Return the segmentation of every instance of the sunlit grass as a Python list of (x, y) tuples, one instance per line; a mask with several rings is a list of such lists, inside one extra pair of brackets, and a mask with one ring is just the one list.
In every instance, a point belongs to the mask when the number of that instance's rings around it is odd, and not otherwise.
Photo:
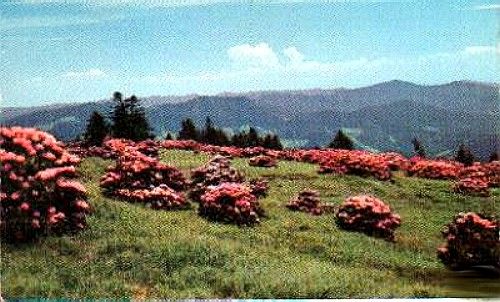
[[(233, 164), (250, 178), (265, 177), (270, 181), (269, 195), (261, 201), (268, 215), (260, 225), (252, 228), (213, 223), (198, 216), (195, 204), (191, 210), (170, 212), (149, 210), (141, 206), (103, 197), (97, 184), (106, 166), (113, 162), (90, 158), (83, 161), (79, 169), (81, 177), (89, 192), (89, 199), (95, 210), (89, 221), (90, 229), (73, 237), (48, 238), (34, 244), (19, 246), (2, 244), (2, 289), (4, 297), (137, 297), (206, 298), (210, 297), (277, 298), (413, 297), (418, 296), (500, 296), (500, 286), (497, 279), (458, 279), (448, 272), (436, 258), (435, 248), (442, 243), (440, 230), (459, 211), (480, 211), (500, 214), (500, 190), (495, 190), (491, 198), (470, 198), (451, 193), (449, 181), (435, 181), (397, 176), (394, 183), (384, 182), (352, 176), (318, 175), (314, 165), (282, 161), (277, 168), (249, 167), (246, 159), (234, 159)], [(388, 203), (402, 218), (402, 226), (396, 232), (397, 243), (391, 243), (358, 233), (343, 231), (336, 227), (332, 215), (315, 216), (287, 210), (284, 206), (289, 199), (304, 188), (319, 189), (323, 202), (339, 205), (346, 196), (363, 193), (374, 194)], [(163, 161), (181, 168), (189, 176), (189, 170), (206, 162), (210, 156), (184, 151), (165, 151), (160, 155)]]

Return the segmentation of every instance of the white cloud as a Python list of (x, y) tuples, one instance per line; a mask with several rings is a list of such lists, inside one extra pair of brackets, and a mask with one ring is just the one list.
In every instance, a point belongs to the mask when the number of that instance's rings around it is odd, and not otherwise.
[(289, 59), (292, 64), (299, 64), (303, 62), (304, 60), (304, 55), (298, 51), (296, 47), (289, 47), (285, 49), (284, 48), (283, 52), (285, 56)]
[(500, 10), (500, 4), (491, 4), (489, 5), (478, 5), (473, 7), (472, 9), (475, 10)]
[(276, 67), (279, 66), (279, 61), (277, 55), (267, 43), (260, 43), (253, 46), (249, 44), (245, 44), (234, 46), (228, 49), (227, 53), (232, 63), (237, 65), (241, 67), (262, 68)]
[(464, 53), (468, 55), (477, 55), (490, 54), (494, 54), (499, 52), (499, 50), (492, 46), (469, 46), (464, 49), (463, 52)]
[(101, 78), (105, 76), (106, 74), (105, 72), (99, 69), (95, 68), (93, 68), (83, 71), (72, 71), (66, 72), (63, 76), (64, 78), (77, 79), (92, 79)]

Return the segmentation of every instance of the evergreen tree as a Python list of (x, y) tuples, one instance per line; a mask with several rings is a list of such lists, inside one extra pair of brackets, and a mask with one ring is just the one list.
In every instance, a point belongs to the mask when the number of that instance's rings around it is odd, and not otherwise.
[(263, 139), (262, 142), (262, 146), (269, 149), (280, 150), (284, 149), (283, 148), (283, 147), (278, 136), (274, 134), (266, 134)]
[(144, 110), (139, 104), (139, 100), (135, 95), (123, 100), (122, 94), (116, 91), (112, 99), (116, 102), (111, 118), (113, 122), (112, 129), (113, 138), (121, 138), (130, 139), (135, 141), (139, 141), (154, 137), (151, 133), (151, 129)]
[(493, 151), (490, 156), (489, 158), (489, 162), (498, 161), (499, 161), (500, 156), (499, 155), (499, 151)]
[(416, 138), (415, 137), (412, 141), (412, 143), (414, 147), (414, 152), (420, 157), (425, 158), (426, 156), (425, 148), (424, 147), (420, 141)]
[(165, 138), (165, 140), (173, 140), (172, 134), (170, 132), (168, 133), (167, 134)]
[(91, 116), (88, 122), (84, 136), (84, 140), (86, 145), (93, 146), (100, 146), (104, 140), (107, 135), (109, 135), (109, 126), (107, 122), (104, 117), (98, 111), (94, 111)]
[(354, 145), (352, 141), (348, 136), (344, 134), (342, 130), (339, 130), (334, 138), (330, 143), (327, 148), (339, 149), (352, 150), (354, 149)]
[(472, 152), (468, 147), (463, 144), (461, 144), (458, 149), (455, 158), (455, 160), (465, 165), (465, 166), (469, 166), (473, 164), (475, 159), (475, 158)]
[(194, 140), (198, 141), (200, 136), (200, 134), (195, 125), (192, 119), (188, 118), (181, 122), (181, 128), (178, 134), (178, 139), (181, 140)]
[(261, 146), (262, 144), (261, 138), (260, 138), (256, 129), (252, 127), (250, 127), (247, 136), (246, 144), (247, 146), (245, 147), (250, 147)]

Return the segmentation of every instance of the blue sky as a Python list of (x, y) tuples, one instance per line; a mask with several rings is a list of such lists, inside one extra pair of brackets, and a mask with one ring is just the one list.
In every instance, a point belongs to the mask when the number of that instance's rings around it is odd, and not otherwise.
[(63, 102), (81, 102), (109, 98), (114, 91), (141, 96), (160, 95), (211, 94), (252, 90), (357, 87), (395, 79), (425, 84), (435, 84), (465, 79), (479, 81), (498, 82), (496, 63), (500, 4), (496, 1), (326, 1), (275, 1), (140, 0), (3, 0), (0, 4), (0, 52), (2, 79), (0, 83), (2, 106), (29, 106)]

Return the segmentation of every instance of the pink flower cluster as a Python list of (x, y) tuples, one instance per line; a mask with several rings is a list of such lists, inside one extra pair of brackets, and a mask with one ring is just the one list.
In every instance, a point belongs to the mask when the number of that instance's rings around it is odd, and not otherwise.
[(251, 191), (252, 194), (258, 198), (262, 197), (266, 197), (269, 189), (269, 185), (268, 181), (262, 178), (260, 178), (256, 179), (250, 180), (249, 184)]
[(500, 187), (500, 161), (492, 161), (492, 162), (484, 164), (485, 171), (488, 177), (489, 185), (491, 187)]
[(336, 215), (336, 222), (339, 227), (348, 230), (363, 232), (369, 235), (383, 238), (389, 241), (394, 241), (395, 236), (394, 233), (395, 229), (399, 227), (401, 223), (401, 220), (399, 215), (392, 213), (390, 207), (381, 200), (375, 197), (366, 195), (361, 195), (347, 198), (339, 208)]
[(238, 225), (252, 225), (260, 222), (259, 218), (263, 216), (264, 212), (259, 203), (257, 198), (251, 193), (251, 189), (246, 185), (239, 183), (222, 183), (215, 186), (209, 186), (200, 199), (199, 214), (211, 220), (229, 223), (234, 223)]
[(462, 168), (458, 174), (458, 181), (453, 186), (453, 191), (458, 193), (470, 195), (481, 196), (489, 196), (490, 193), (489, 188), (489, 178), (486, 169), (480, 163), (476, 163), (471, 166)]
[(500, 221), (477, 214), (469, 211), (469, 213), (459, 213), (450, 224), (445, 227), (442, 233), (446, 240), (446, 244), (438, 248), (437, 254), (439, 259), (448, 267), (453, 270), (465, 269), (474, 266), (485, 265), (489, 265), (500, 268)]
[(314, 215), (320, 215), (324, 213), (323, 208), (321, 204), (319, 192), (314, 190), (305, 190), (301, 192), (297, 196), (290, 200), (286, 207), (292, 210), (297, 211), (301, 211), (310, 213)]
[(51, 135), (33, 128), (13, 127), (9, 128), (1, 127), (0, 132), (0, 163), (1, 184), (0, 197), (1, 201), (0, 222), (0, 227), (3, 237), (14, 242), (35, 239), (41, 236), (53, 233), (59, 234), (78, 231), (86, 228), (86, 215), (90, 213), (90, 206), (86, 200), (86, 192), (84, 186), (72, 178), (76, 177), (76, 170), (73, 165), (79, 163), (79, 158), (72, 155)]
[(417, 158), (414, 158), (410, 161), (412, 162), (410, 166), (407, 171), (409, 176), (414, 176), (423, 178), (436, 179), (456, 179), (458, 176), (458, 174), (463, 167), (463, 165), (459, 163), (454, 161), (438, 160), (429, 160)]
[[(390, 167), (387, 161), (381, 156), (363, 151), (334, 150), (326, 154), (324, 158), (318, 160), (320, 164), (319, 173), (325, 173), (348, 174), (362, 176), (372, 176), (380, 180), (390, 180), (392, 176)], [(310, 160), (317, 161), (313, 156)]]
[(221, 184), (225, 182), (240, 183), (245, 181), (244, 176), (238, 171), (231, 166), (229, 158), (219, 155), (217, 155), (210, 160), (206, 165), (196, 168), (191, 171), (191, 177), (192, 187), (190, 193), (190, 197), (195, 201), (199, 201), (201, 196), (204, 194), (207, 187)]
[(174, 191), (175, 190), (179, 191), (187, 188), (188, 183), (184, 176), (177, 168), (161, 163), (158, 159), (147, 156), (133, 148), (126, 148), (118, 159), (115, 166), (109, 167), (106, 174), (101, 179), (100, 184), (104, 191), (107, 195), (120, 197), (132, 202), (142, 202), (156, 209), (170, 209), (187, 207), (188, 204), (183, 195)]
[(250, 166), (265, 167), (276, 167), (278, 163), (276, 159), (276, 158), (270, 156), (264, 155), (259, 155), (257, 156), (251, 157), (248, 162)]

